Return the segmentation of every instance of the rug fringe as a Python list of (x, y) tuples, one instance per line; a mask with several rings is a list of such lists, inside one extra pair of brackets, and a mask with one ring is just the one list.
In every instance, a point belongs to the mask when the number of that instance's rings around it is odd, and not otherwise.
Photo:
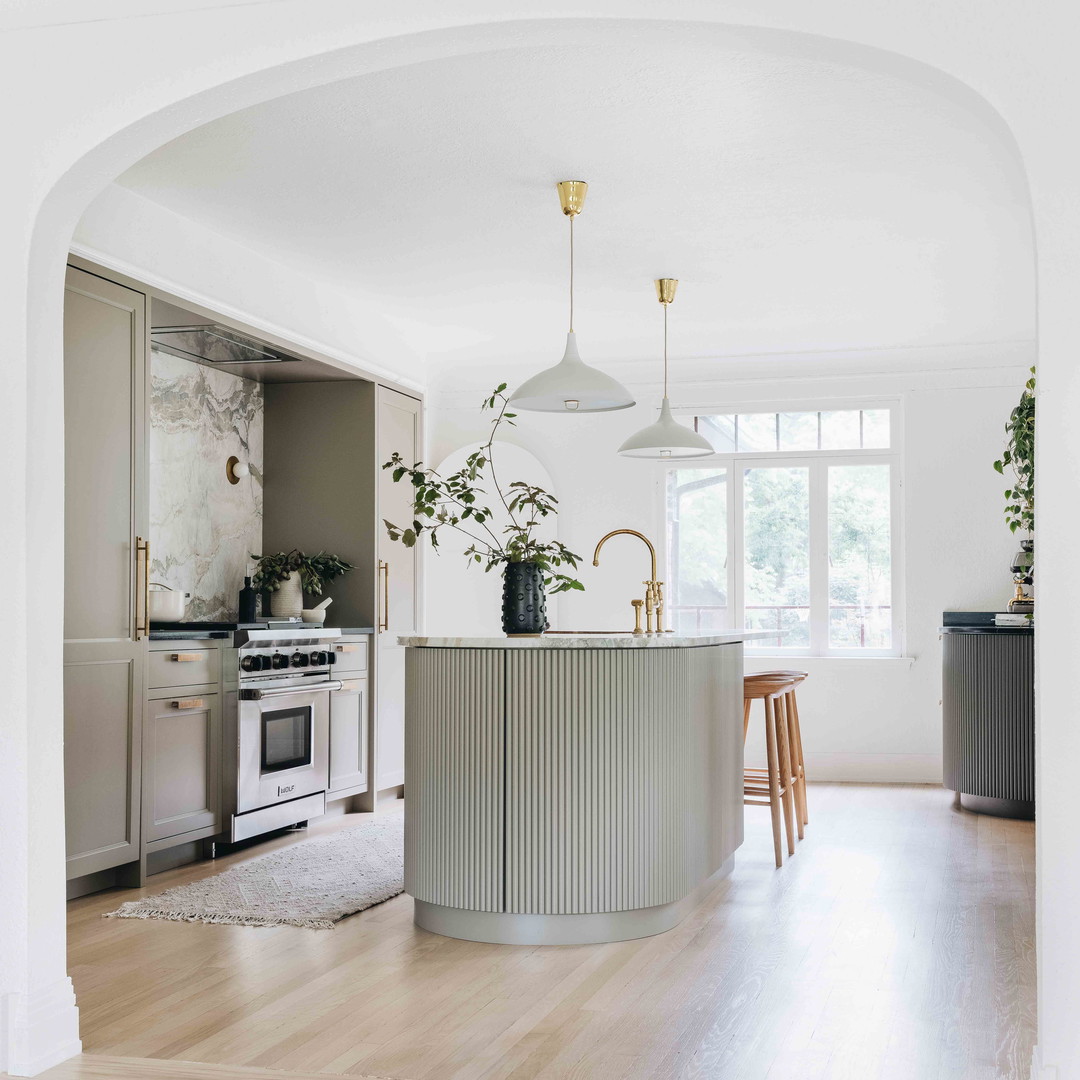
[(108, 918), (158, 919), (170, 921), (196, 922), (210, 924), (239, 925), (258, 927), (289, 926), (310, 929), (334, 929), (334, 921), (325, 919), (275, 918), (264, 918), (242, 915), (217, 914), (213, 915), (188, 915), (164, 909), (142, 909), (126, 911), (122, 908), (112, 912), (104, 913), (102, 917)]

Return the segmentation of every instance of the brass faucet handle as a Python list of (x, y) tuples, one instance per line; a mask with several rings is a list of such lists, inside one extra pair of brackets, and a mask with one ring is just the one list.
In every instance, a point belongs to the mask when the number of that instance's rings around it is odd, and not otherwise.
[(644, 632), (641, 625), (641, 615), (644, 602), (642, 599), (633, 599), (631, 603), (634, 609), (635, 619), (635, 627), (633, 631), (634, 635), (642, 635)]

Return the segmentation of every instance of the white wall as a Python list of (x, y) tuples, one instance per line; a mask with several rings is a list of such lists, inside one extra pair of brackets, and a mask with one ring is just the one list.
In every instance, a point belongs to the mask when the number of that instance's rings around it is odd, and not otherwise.
[[(867, 398), (898, 403), (903, 417), (903, 540), (906, 593), (903, 611), (906, 633), (903, 658), (809, 658), (783, 663), (804, 666), (811, 676), (799, 691), (809, 771), (813, 779), (941, 782), (940, 643), (937, 631), (942, 610), (991, 610), (1004, 608), (1012, 589), (1008, 566), (1016, 542), (1003, 522), (1003, 483), (991, 466), (1003, 446), (1003, 426), (1027, 376), (1024, 366), (969, 368), (825, 378), (819, 368), (814, 378), (673, 386), (673, 399), (719, 410), (740, 403), (792, 405)], [(562, 508), (560, 531), (562, 540), (585, 558), (580, 574), (587, 591), (562, 598), (561, 624), (571, 629), (628, 629), (633, 626), (630, 598), (641, 595), (648, 568), (646, 548), (631, 537), (617, 537), (604, 547), (599, 568), (591, 566), (592, 549), (603, 534), (620, 526), (639, 529), (652, 539), (664, 557), (663, 469), (651, 463), (619, 458), (614, 451), (624, 438), (645, 424), (657, 389), (635, 386), (640, 405), (620, 413), (574, 416), (521, 413), (514, 436), (545, 465)], [(427, 421), (432, 457), (484, 433), (485, 414), (462, 403), (470, 395), (457, 390), (452, 399), (434, 393)], [(751, 670), (778, 666), (776, 658), (756, 657), (747, 663)], [(490, 607), (491, 598), (476, 591), (472, 608)], [(431, 565), (428, 581), (438, 581), (440, 565)]]
[(152, 286), (160, 288), (374, 374), (420, 389), (426, 370), (421, 357), (408, 348), (376, 303), (357, 293), (339, 289), (209, 229), (117, 184), (111, 184), (87, 207), (78, 224), (71, 247), (73, 251)]

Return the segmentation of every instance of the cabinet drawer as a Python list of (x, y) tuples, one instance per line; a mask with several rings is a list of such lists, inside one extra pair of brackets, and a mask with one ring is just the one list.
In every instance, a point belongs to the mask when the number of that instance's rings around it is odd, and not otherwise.
[(359, 641), (352, 641), (347, 640), (336, 642), (333, 646), (333, 652), (335, 659), (334, 675), (345, 672), (366, 672), (368, 667), (368, 644), (367, 640)]
[(220, 671), (220, 651), (216, 649), (195, 649), (185, 648), (182, 643), (177, 648), (149, 652), (149, 673), (148, 685), (150, 689), (213, 684), (218, 683)]

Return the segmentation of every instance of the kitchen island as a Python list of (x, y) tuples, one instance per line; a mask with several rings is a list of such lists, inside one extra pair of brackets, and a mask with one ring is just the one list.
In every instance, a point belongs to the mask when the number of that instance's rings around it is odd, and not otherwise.
[(441, 934), (478, 941), (524, 944), (576, 944), (639, 938), (672, 928), (693, 908), (713, 879), (728, 873), (743, 836), (743, 641), (761, 634), (734, 630), (703, 635), (547, 634), (541, 637), (457, 638), (402, 636), (406, 651), (406, 815), (405, 890), (414, 897), (416, 925)]

